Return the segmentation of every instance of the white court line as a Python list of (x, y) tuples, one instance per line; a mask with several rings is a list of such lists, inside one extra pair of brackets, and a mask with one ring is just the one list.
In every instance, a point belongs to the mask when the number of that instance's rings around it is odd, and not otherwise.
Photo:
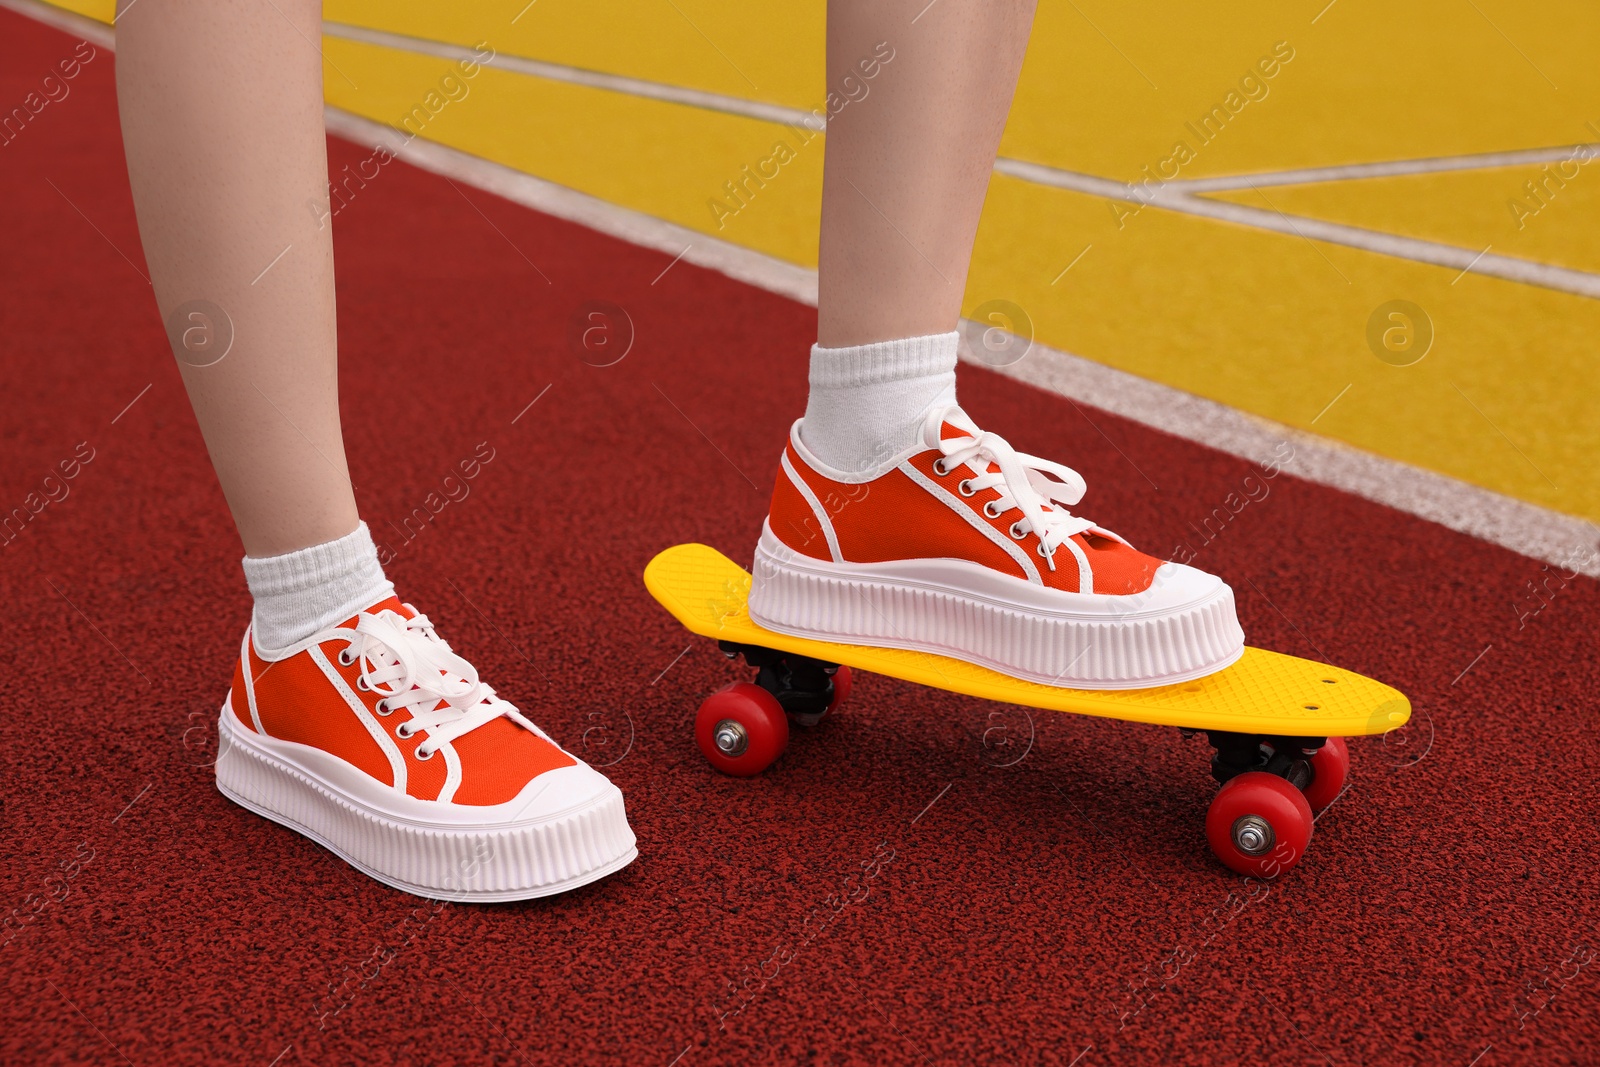
[[(1295, 447), (1294, 460), (1283, 468), (1292, 475), (1367, 499), (1545, 562), (1560, 564), (1579, 554), (1582, 573), (1600, 579), (1600, 554), (1590, 551), (1600, 540), (1595, 524), (1305, 432), (1064, 352), (1034, 343), (1023, 360), (994, 372), (1258, 464), (1276, 455), (1283, 441)], [(408, 163), (622, 240), (671, 255), (691, 244), (682, 259), (745, 283), (814, 306), (818, 297), (815, 272), (423, 139), (407, 140), (390, 127), (329, 106), (326, 110), (328, 131), (369, 148), (381, 145)], [(33, 0), (0, 0), (1, 4), (111, 49), (113, 36), (107, 26)], [(963, 361), (986, 365), (963, 348)]]
[(682, 261), (715, 270), (737, 280), (815, 306), (817, 299), (816, 271), (783, 262), (745, 248), (507, 167), (419, 137), (404, 137), (391, 127), (328, 105), (325, 109), (327, 131), (369, 148), (381, 147), (414, 166), (495, 194), (541, 212), (573, 222), (624, 241), (673, 256), (681, 253)]
[(1354, 180), (1467, 170), (1487, 169), (1572, 160), (1581, 150), (1600, 157), (1600, 143), (1577, 142), (1567, 145), (1522, 150), (1341, 165), (1196, 179), (1176, 179), (1166, 183), (1165, 187), (1191, 193), (1244, 189), (1259, 186), (1277, 186)]
[(476, 49), (332, 21), (323, 21), (324, 35), (410, 52), (461, 61), (471, 61), (517, 73), (681, 105), (696, 107), (779, 124), (807, 124), (814, 133), (822, 128), (822, 120), (803, 110), (528, 58), (498, 53), (486, 60), (479, 59)]
[[(1580, 572), (1600, 579), (1600, 530), (1595, 524), (1288, 426), (1067, 353), (1034, 344), (1025, 358), (1010, 366), (989, 368), (997, 373), (1258, 464), (1277, 456), (1284, 441), (1293, 446), (1293, 460), (1282, 465), (1285, 473), (1408, 513), (1552, 565), (1575, 561)], [(981, 366), (986, 364), (962, 348), (963, 360)]]
[(30, 18), (87, 41), (98, 47), (114, 50), (114, 32), (111, 26), (93, 19), (35, 0), (0, 0), (0, 7), (5, 7)]
[(1119, 181), (1001, 157), (994, 170), (1011, 177), (1097, 197), (1193, 215), (1287, 235), (1305, 237), (1460, 271), (1473, 267), (1474, 273), (1600, 299), (1600, 274), (1501, 255), (1302, 216), (1197, 196), (1179, 189), (1176, 181), (1150, 189)]

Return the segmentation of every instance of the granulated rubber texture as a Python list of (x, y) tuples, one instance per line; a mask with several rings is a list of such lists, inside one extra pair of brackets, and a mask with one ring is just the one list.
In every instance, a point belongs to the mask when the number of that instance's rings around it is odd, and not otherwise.
[[(234, 535), (146, 283), (115, 120), (112, 55), (101, 53), (0, 152), (4, 373), (0, 508), (21, 506), (83, 441), (94, 455), (0, 552), (0, 749), (1, 1063), (347, 1064), (1244, 1063), (1593, 1064), (1600, 1045), (1600, 860), (1596, 792), (1597, 584), (1552, 581), (1546, 607), (1519, 627), (1518, 608), (1542, 564), (1282, 473), (1208, 544), (1193, 529), (1252, 472), (1250, 464), (963, 366), (962, 404), (1021, 449), (1075, 466), (1091, 486), (1083, 511), (1155, 553), (1190, 542), (1197, 564), (1230, 580), (1252, 643), (1335, 662), (1400, 686), (1416, 702), (1415, 724), (1398, 738), (1353, 740), (1351, 789), (1319, 818), (1309, 857), (1275, 884), (1245, 883), (1206, 852), (1207, 749), (1177, 731), (1023, 711), (858, 674), (850, 701), (761, 777), (738, 781), (711, 770), (690, 736), (697, 701), (742, 670), (678, 628), (643, 590), (641, 568), (663, 546), (696, 539), (749, 559), (790, 422), (803, 408), (814, 311), (680, 262), (652, 285), (672, 255), (636, 248), (392, 162), (337, 215), (343, 406), (354, 485), (393, 580), (498, 689), (623, 788), (641, 856), (620, 874), (568, 895), (512, 906), (427, 905), (378, 885), (307, 841), (224, 800), (212, 783), (216, 715), (249, 610)], [(0, 10), (0, 106), (20, 105), (72, 40)], [(636, 335), (625, 359), (595, 368), (568, 348), (569, 324), (590, 300), (625, 307)], [(472, 479), (447, 480), (486, 441), (493, 454)], [(335, 170), (367, 153), (332, 140)]]

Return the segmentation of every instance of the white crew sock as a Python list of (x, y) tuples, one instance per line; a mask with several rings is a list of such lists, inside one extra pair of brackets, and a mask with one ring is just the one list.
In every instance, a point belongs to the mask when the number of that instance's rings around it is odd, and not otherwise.
[(808, 402), (800, 432), (805, 445), (822, 461), (838, 471), (853, 474), (879, 474), (898, 455), (915, 444), (924, 418), (934, 405), (955, 404), (955, 372), (959, 334), (952, 332), (839, 348), (815, 346), (811, 349)]
[(328, 542), (282, 555), (260, 558), (244, 557), (243, 568), (254, 603), (252, 630), (257, 648), (264, 652), (281, 651), (351, 617), (393, 594), (393, 587), (384, 574), (365, 522), (349, 535)]

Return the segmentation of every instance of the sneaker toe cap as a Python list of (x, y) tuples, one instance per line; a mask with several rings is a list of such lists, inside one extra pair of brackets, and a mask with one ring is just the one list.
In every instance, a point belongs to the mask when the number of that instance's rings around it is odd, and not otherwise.
[(1174, 613), (1202, 606), (1215, 601), (1226, 601), (1228, 613), (1233, 613), (1233, 594), (1230, 586), (1219, 577), (1189, 565), (1166, 561), (1157, 568), (1148, 587), (1144, 591), (1127, 596), (1133, 611), (1142, 612)]
[(519, 821), (537, 821), (556, 817), (600, 804), (620, 795), (617, 786), (601, 773), (581, 760), (570, 765), (548, 770), (531, 779), (518, 795), (505, 805), (513, 811)]

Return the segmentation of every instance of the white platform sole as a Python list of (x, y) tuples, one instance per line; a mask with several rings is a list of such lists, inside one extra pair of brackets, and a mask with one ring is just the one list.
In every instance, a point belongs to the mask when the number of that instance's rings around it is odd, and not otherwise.
[(1033, 585), (960, 560), (921, 560), (871, 564), (837, 563), (800, 555), (765, 529), (755, 555), (749, 610), (753, 621), (776, 632), (827, 641), (919, 650), (964, 660), (1016, 677), (1065, 688), (1104, 689), (1144, 688), (1192, 680), (1228, 667), (1243, 654), (1244, 642), (1230, 587), (1218, 579), (1178, 564), (1165, 564), (1148, 594), (1121, 596), (1073, 594)]
[(637, 856), (635, 839), (625, 815), (622, 793), (613, 786), (570, 810), (494, 825), (427, 825), (376, 808), (335, 787), (285, 753), (272, 751), (260, 736), (237, 725), (227, 703), (219, 719), (218, 789), (235, 803), (307, 837), (382, 884), (429, 899), (465, 902), (505, 902), (553, 895), (593, 882), (626, 866)]

